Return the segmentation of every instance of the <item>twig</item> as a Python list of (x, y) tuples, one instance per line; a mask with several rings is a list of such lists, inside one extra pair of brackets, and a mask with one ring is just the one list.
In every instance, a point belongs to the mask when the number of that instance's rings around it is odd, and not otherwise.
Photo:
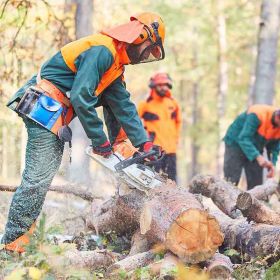
[[(70, 194), (81, 198), (87, 201), (91, 202), (95, 199), (102, 199), (102, 197), (99, 197), (95, 196), (91, 193), (86, 191), (80, 190), (77, 189), (77, 185), (51, 185), (49, 188), (50, 191), (53, 191), (66, 194)], [(0, 185), (0, 191), (13, 192), (15, 192), (17, 188), (16, 186), (6, 185)]]

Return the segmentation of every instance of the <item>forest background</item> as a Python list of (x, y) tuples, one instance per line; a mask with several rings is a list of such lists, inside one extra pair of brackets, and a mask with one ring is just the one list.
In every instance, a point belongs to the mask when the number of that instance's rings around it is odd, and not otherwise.
[[(89, 33), (99, 31), (107, 27), (123, 23), (129, 19), (130, 15), (143, 11), (154, 11), (161, 14), (166, 24), (166, 59), (160, 62), (126, 67), (125, 76), (128, 90), (136, 104), (147, 96), (149, 78), (157, 71), (167, 71), (174, 81), (173, 94), (180, 104), (183, 112), (183, 126), (178, 151), (178, 177), (179, 185), (186, 185), (190, 178), (197, 173), (206, 173), (222, 175), (223, 146), (222, 139), (228, 126), (238, 114), (245, 110), (256, 98), (254, 94), (255, 71), (257, 58), (258, 33), (261, 22), (261, 3), (267, 1), (253, 0), (226, 1), (218, 0), (205, 1), (199, 0), (179, 1), (181, 0), (144, 1), (114, 0), (107, 1), (95, 0), (74, 1), (66, 0), (46, 0), (30, 1), (4, 0), (0, 7), (0, 82), (0, 182), (7, 184), (17, 184), (24, 166), (26, 135), (24, 126), (20, 118), (5, 106), (8, 100), (23, 83), (36, 73), (43, 62), (58, 51), (64, 44)], [(84, 148), (88, 143), (80, 133), (74, 144), (73, 164), (69, 165), (67, 151), (58, 176), (63, 180), (79, 182), (94, 186), (102, 192), (102, 185), (96, 184), (99, 168), (88, 162), (84, 155)], [(275, 88), (267, 103), (279, 104), (279, 73), (275, 78)], [(86, 18), (88, 23), (82, 23)]]

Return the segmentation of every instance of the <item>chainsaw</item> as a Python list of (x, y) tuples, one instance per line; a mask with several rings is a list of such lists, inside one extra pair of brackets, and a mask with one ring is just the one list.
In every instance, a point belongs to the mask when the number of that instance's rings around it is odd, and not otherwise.
[(148, 160), (151, 156), (158, 155), (158, 151), (154, 150), (147, 153), (137, 152), (132, 156), (126, 158), (120, 153), (115, 151), (108, 157), (104, 157), (93, 153), (91, 145), (86, 148), (86, 154), (92, 159), (108, 170), (119, 180), (127, 184), (129, 188), (134, 188), (144, 192), (146, 192), (151, 189), (161, 186), (165, 179), (156, 172), (152, 167), (154, 165), (159, 162), (164, 158), (165, 154), (163, 151), (160, 156), (157, 160), (153, 161)]

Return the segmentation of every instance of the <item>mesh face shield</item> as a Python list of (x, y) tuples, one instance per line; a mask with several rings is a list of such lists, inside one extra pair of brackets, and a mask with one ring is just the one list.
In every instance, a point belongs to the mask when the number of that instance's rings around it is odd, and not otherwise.
[(142, 50), (140, 54), (139, 53), (137, 58), (134, 54), (134, 59), (131, 59), (131, 64), (147, 63), (149, 62), (158, 61), (164, 59), (165, 55), (164, 49), (163, 47), (162, 40), (159, 35), (158, 31), (159, 23), (155, 22), (151, 24), (152, 31), (146, 26), (144, 27), (148, 33), (148, 38), (144, 43), (148, 40), (150, 43), (146, 48)]

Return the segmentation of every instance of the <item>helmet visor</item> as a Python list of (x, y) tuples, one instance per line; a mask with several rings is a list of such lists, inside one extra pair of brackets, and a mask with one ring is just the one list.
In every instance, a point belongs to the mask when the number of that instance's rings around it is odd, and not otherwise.
[(147, 46), (141, 53), (139, 57), (139, 63), (146, 63), (150, 62), (157, 61), (164, 59), (165, 55), (164, 49), (161, 43), (161, 41), (155, 43), (151, 41), (151, 45)]

